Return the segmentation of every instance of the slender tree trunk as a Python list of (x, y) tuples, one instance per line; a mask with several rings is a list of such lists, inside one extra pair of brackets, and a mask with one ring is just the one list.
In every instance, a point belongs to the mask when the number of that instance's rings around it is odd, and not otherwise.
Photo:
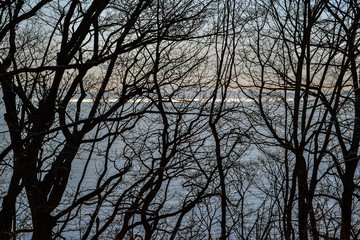
[(284, 223), (285, 235), (285, 239), (288, 240), (292, 239), (291, 236), (293, 232), (292, 219), (292, 215), (294, 199), (295, 197), (297, 180), (296, 173), (294, 173), (298, 171), (295, 167), (294, 171), (293, 176), (291, 180), (291, 186), (290, 184), (289, 171), (288, 164), (288, 160), (286, 157), (286, 172), (287, 184), (286, 184), (288, 193), (285, 195), (289, 196), (287, 202), (286, 200), (285, 209), (285, 213), (286, 213), (284, 217), (285, 218)]
[(343, 240), (349, 240), (351, 237), (351, 227), (352, 209), (353, 203), (352, 199), (353, 193), (355, 189), (355, 185), (353, 181), (354, 175), (356, 168), (357, 164), (356, 155), (352, 154), (345, 158), (346, 170), (342, 178), (343, 186), (343, 190), (340, 205), (342, 211), (341, 214), (341, 227), (340, 238)]
[(15, 172), (11, 180), (9, 188), (7, 194), (3, 199), (3, 201), (0, 213), (0, 240), (4, 240), (11, 239), (12, 237), (12, 229), (13, 217), (14, 219), (16, 208), (15, 210), (16, 199), (18, 195), (19, 191), (19, 186), (20, 178)]
[(227, 201), (226, 194), (227, 196), (226, 190), (225, 175), (223, 167), (223, 159), (221, 155), (221, 152), (220, 141), (216, 127), (216, 122), (214, 122), (210, 121), (210, 125), (215, 143), (215, 149), (217, 166), (219, 174), (220, 185), (221, 193), (221, 237), (218, 239), (225, 240), (226, 240), (227, 232), (226, 225), (227, 211)]
[(351, 227), (352, 207), (352, 196), (354, 189), (351, 178), (350, 181), (346, 180), (344, 182), (344, 188), (342, 194), (341, 204), (340, 205), (342, 210), (341, 219), (341, 228), (340, 239), (345, 240), (349, 240), (351, 235)]
[(298, 219), (299, 227), (299, 239), (302, 240), (307, 240), (308, 238), (308, 223), (307, 219), (308, 215), (308, 206), (306, 201), (308, 192), (307, 185), (307, 177), (306, 164), (305, 160), (303, 156), (298, 156), (297, 158), (298, 170), (298, 188), (299, 192), (298, 201), (298, 207), (299, 215)]
[(14, 86), (10, 77), (5, 75), (6, 73), (6, 68), (10, 66), (4, 63), (0, 65), (0, 81), (2, 89), (3, 95), (4, 104), (6, 109), (6, 113), (4, 115), (4, 120), (6, 121), (9, 131), (11, 142), (13, 145), (13, 158), (14, 156), (13, 165), (14, 163), (13, 174), (8, 188), (7, 195), (3, 199), (0, 214), (0, 239), (8, 239), (12, 238), (12, 225), (15, 214), (16, 208), (15, 210), (16, 199), (20, 191), (21, 170), (19, 173), (19, 171), (22, 166), (21, 162), (20, 162), (24, 155), (22, 145), (20, 144), (21, 140), (21, 129), (20, 124), (17, 117), (16, 106), (16, 98), (14, 90)]

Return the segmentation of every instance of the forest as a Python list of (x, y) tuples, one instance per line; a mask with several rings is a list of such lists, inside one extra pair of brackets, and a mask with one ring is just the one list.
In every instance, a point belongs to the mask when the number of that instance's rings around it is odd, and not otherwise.
[(148, 240), (153, 239), (186, 240), (217, 239), (222, 240), (315, 239), (360, 239), (360, 2), (355, 0), (31, 0), (0, 0), (0, 240), (21, 239), (43, 240), (56, 239), (107, 239)]

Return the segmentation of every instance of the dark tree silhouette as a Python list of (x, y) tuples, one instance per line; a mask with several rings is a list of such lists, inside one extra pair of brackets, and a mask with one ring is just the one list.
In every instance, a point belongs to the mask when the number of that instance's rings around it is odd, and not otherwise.
[[(280, 166), (279, 175), (284, 177), (283, 184), (282, 212), (284, 217), (283, 224), (284, 239), (293, 239), (298, 234), (300, 239), (309, 239), (309, 234), (315, 239), (332, 237), (344, 239), (357, 238), (349, 232), (356, 223), (351, 223), (351, 214), (354, 210), (352, 197), (355, 189), (354, 176), (358, 162), (357, 158), (359, 143), (358, 137), (357, 96), (358, 82), (357, 69), (359, 68), (358, 61), (359, 28), (358, 7), (354, 7), (355, 2), (311, 1), (269, 2), (264, 1), (254, 6), (259, 18), (253, 23), (254, 29), (249, 46), (253, 50), (246, 57), (248, 72), (257, 90), (250, 95), (258, 107), (253, 118), (259, 125), (258, 129), (259, 136), (255, 142), (278, 163), (281, 155), (283, 164)], [(279, 146), (283, 150), (280, 156), (275, 155), (265, 147), (266, 143)], [(297, 214), (297, 230), (294, 235), (293, 219)], [(319, 219), (325, 219), (325, 226), (332, 222), (333, 229), (326, 228)], [(352, 108), (351, 113), (344, 113), (348, 107)], [(340, 206), (341, 212), (341, 224), (338, 220)], [(340, 235), (338, 235), (338, 225), (342, 226)], [(337, 188), (343, 188), (341, 197)], [(339, 184), (338, 177), (342, 180), (342, 186), (333, 183)], [(338, 155), (339, 149), (339, 145), (342, 156)], [(333, 213), (337, 218), (330, 218)], [(297, 207), (293, 206), (296, 200)]]
[[(5, 145), (1, 155), (2, 171), (8, 172), (10, 177), (4, 182), (5, 193), (2, 197), (0, 216), (1, 239), (10, 239), (22, 232), (32, 232), (32, 239), (48, 239), (61, 237), (69, 231), (78, 230), (82, 239), (97, 238), (102, 234), (108, 234), (114, 223), (122, 217), (122, 226), (111, 233), (120, 239), (129, 234), (135, 236), (137, 226), (143, 226), (145, 239), (151, 239), (162, 219), (180, 215), (179, 224), (184, 214), (204, 195), (205, 183), (195, 195), (186, 196), (183, 205), (166, 213), (161, 212), (169, 197), (167, 191), (171, 181), (185, 170), (180, 168), (181, 162), (170, 164), (181, 151), (180, 142), (185, 141), (198, 131), (194, 119), (185, 127), (183, 114), (190, 106), (179, 107), (170, 125), (162, 97), (170, 97), (196, 84), (198, 79), (187, 80), (189, 75), (199, 72), (206, 55), (205, 45), (195, 40), (209, 33), (203, 26), (210, 2), (184, 1), (179, 2), (163, 1), (95, 1), (2, 1), (0, 34), (1, 50), (0, 79), (5, 109), (4, 118), (8, 128), (9, 144)], [(155, 109), (161, 115), (160, 130), (138, 129), (148, 140), (138, 135), (136, 141), (123, 137), (146, 122), (146, 113)], [(137, 167), (144, 171), (129, 181)], [(102, 216), (103, 209), (111, 209), (110, 215)], [(142, 140), (142, 152), (134, 147)], [(90, 184), (87, 179), (94, 175), (98, 176)], [(156, 145), (156, 135), (162, 136)], [(149, 147), (147, 142), (153, 142), (153, 147)], [(74, 168), (80, 176), (74, 176)], [(160, 199), (160, 190), (165, 192)], [(170, 173), (171, 166), (174, 172)]]
[(223, 239), (359, 239), (359, 193), (360, 95), (359, 85), (360, 5), (356, 0), (251, 1), (139, 0), (35, 1), (0, 0), (0, 76), (1, 95), (0, 110), (5, 114), (0, 120), (0, 239)]

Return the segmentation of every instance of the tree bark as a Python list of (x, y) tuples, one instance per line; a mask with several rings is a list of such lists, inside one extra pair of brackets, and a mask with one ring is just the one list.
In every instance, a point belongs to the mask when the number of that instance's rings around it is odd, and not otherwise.
[(356, 155), (352, 154), (345, 158), (345, 162), (346, 170), (342, 178), (343, 190), (340, 205), (342, 211), (341, 214), (341, 227), (340, 238), (345, 240), (349, 240), (351, 237), (351, 228), (352, 210), (353, 202), (352, 198), (355, 187), (353, 180), (357, 164)]
[(305, 160), (303, 156), (297, 156), (298, 174), (297, 172), (298, 178), (298, 188), (299, 192), (298, 201), (298, 205), (299, 217), (298, 221), (299, 225), (299, 239), (302, 240), (307, 240), (308, 238), (308, 223), (307, 219), (308, 215), (308, 205), (306, 200), (307, 200), (308, 191), (307, 186), (307, 177), (306, 164)]

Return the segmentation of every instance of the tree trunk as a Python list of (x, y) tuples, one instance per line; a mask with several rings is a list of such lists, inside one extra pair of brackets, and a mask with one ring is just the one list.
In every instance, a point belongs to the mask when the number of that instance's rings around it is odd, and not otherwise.
[(53, 228), (56, 224), (53, 218), (52, 217), (46, 210), (42, 209), (38, 209), (34, 215), (33, 218), (33, 224), (34, 230), (32, 240), (47, 240), (51, 239), (52, 234), (52, 230)]
[(307, 219), (308, 213), (308, 208), (307, 203), (306, 201), (308, 192), (307, 187), (307, 177), (306, 164), (305, 160), (303, 156), (299, 156), (298, 158), (297, 156), (298, 172), (298, 188), (299, 192), (298, 201), (298, 207), (299, 215), (298, 219), (299, 227), (299, 239), (302, 240), (307, 240), (308, 238), (308, 223)]
[(351, 183), (351, 179), (350, 182), (344, 182), (344, 188), (342, 194), (341, 207), (342, 211), (341, 222), (341, 230), (340, 239), (345, 240), (349, 240), (351, 235), (351, 227), (352, 207), (352, 193), (353, 195), (354, 188)]
[(341, 227), (340, 238), (343, 240), (349, 240), (351, 236), (351, 229), (352, 207), (352, 199), (353, 193), (355, 189), (355, 184), (353, 183), (353, 179), (357, 164), (356, 158), (352, 155), (346, 158), (345, 157), (346, 170), (342, 178), (343, 186), (342, 198), (341, 199), (340, 206), (342, 211), (341, 214)]
[(16, 172), (14, 172), (10, 184), (7, 195), (3, 198), (2, 209), (1, 207), (0, 216), (0, 240), (4, 240), (11, 239), (12, 237), (12, 229), (13, 217), (14, 219), (16, 208), (15, 210), (16, 199), (20, 191), (19, 186), (20, 178)]

